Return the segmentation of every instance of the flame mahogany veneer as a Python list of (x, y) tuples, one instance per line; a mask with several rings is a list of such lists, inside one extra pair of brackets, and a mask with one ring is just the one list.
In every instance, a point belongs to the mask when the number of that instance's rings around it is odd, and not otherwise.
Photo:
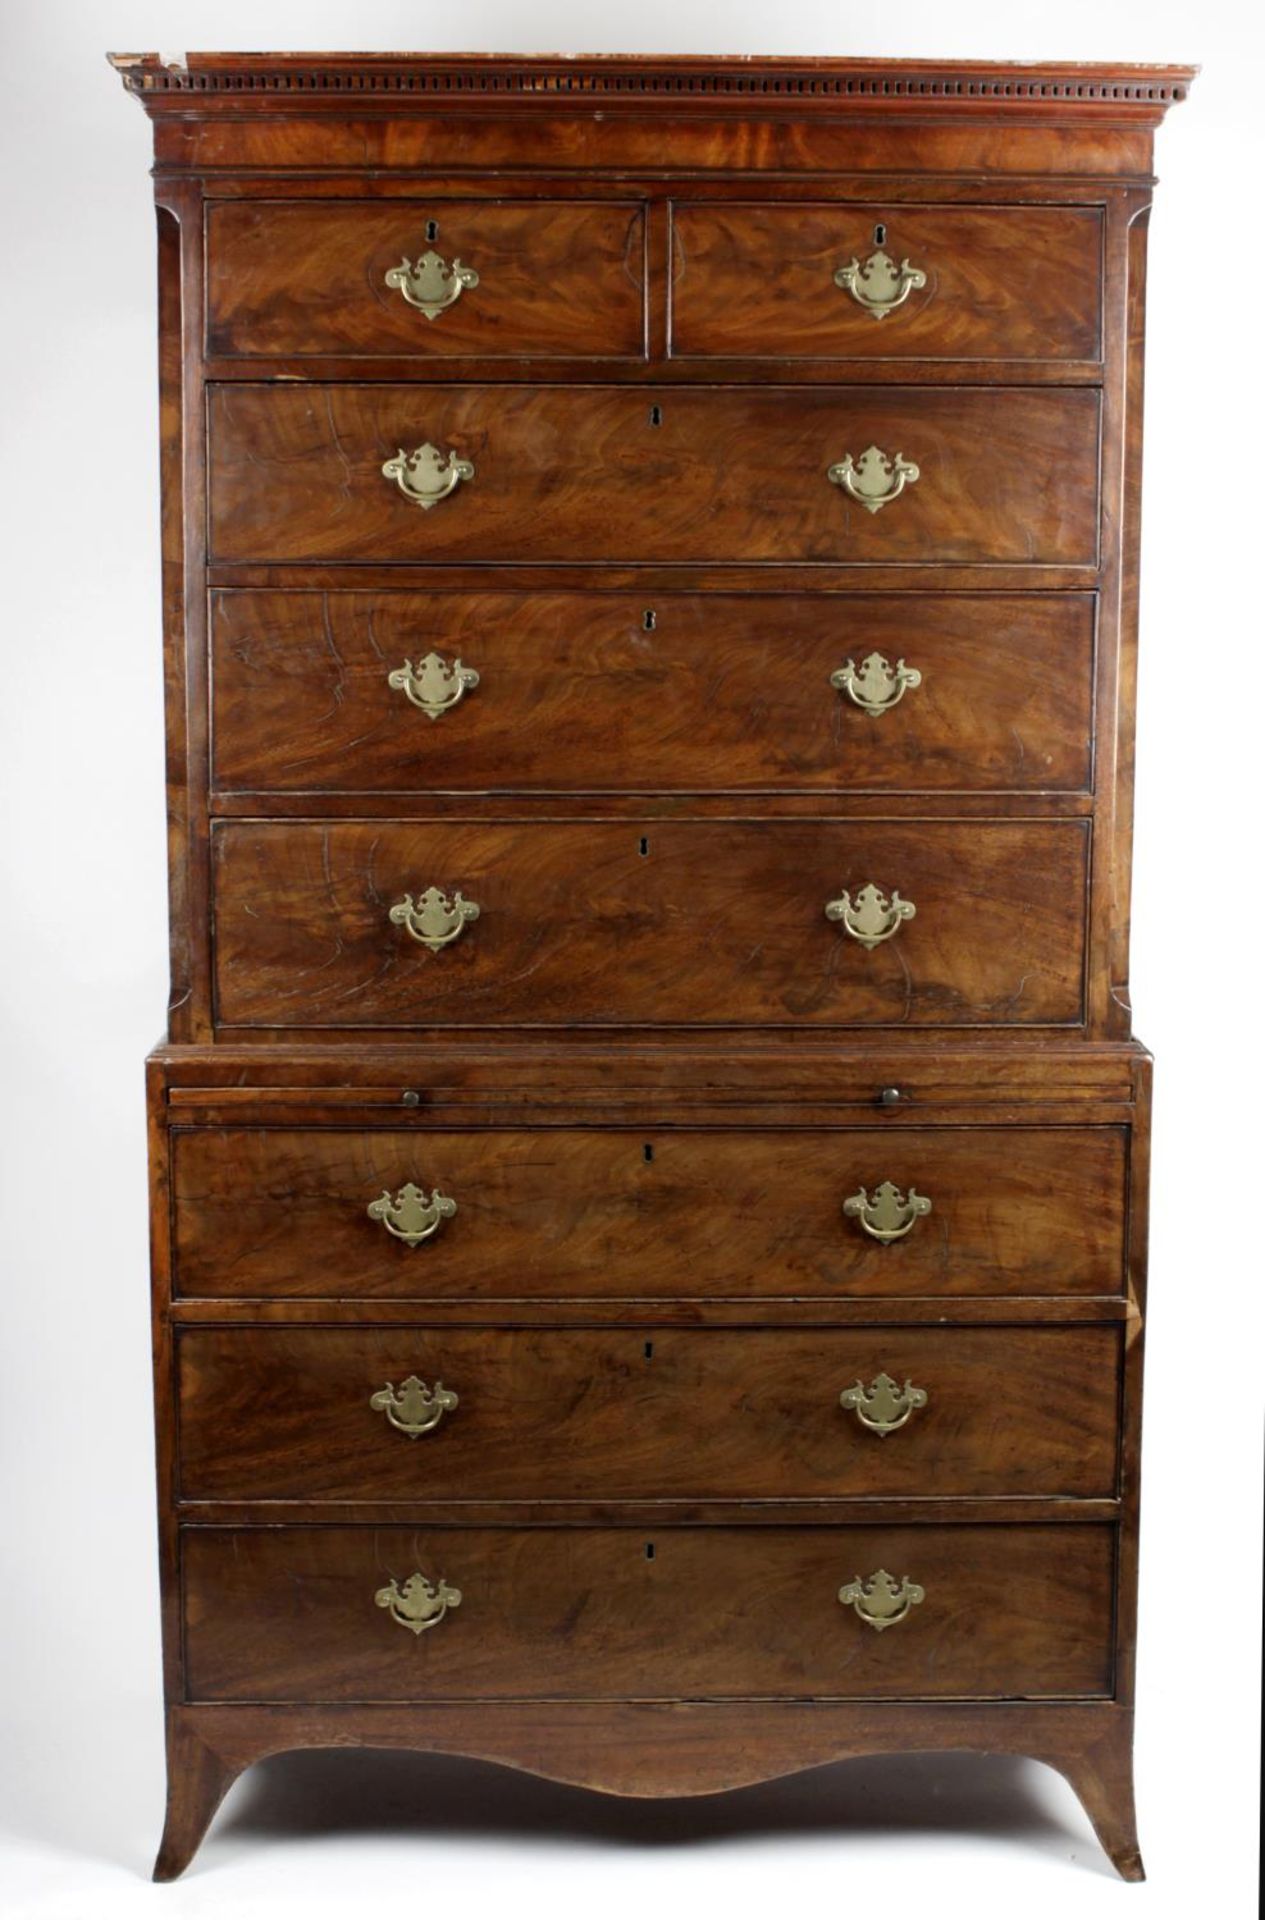
[(157, 1878), (187, 1866), (232, 1778), (264, 1755), (310, 1746), (427, 1747), (627, 1795), (702, 1794), (856, 1755), (946, 1748), (1034, 1755), (1067, 1774), (1121, 1874), (1140, 1879), (1131, 1764), (1150, 1067), (1130, 1028), (1128, 926), (1145, 250), (1154, 131), (1191, 69), (870, 61), (220, 54), (113, 58), (153, 121), (157, 210), (172, 991), (168, 1034), (149, 1062), (154, 1314), (169, 1800)]

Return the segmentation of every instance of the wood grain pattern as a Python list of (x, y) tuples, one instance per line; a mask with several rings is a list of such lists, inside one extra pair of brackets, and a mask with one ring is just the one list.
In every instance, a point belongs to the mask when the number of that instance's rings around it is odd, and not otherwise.
[[(224, 824), (214, 839), (217, 1008), (221, 1024), (290, 1027), (692, 1024), (1021, 1026), (1076, 1021), (1082, 1017), (1083, 924), (1088, 836), (1082, 823), (1016, 824), (659, 823), (644, 835), (633, 822), (542, 826)], [(391, 904), (432, 884), (479, 903), (481, 915), (454, 944), (431, 954), (388, 919)], [(825, 917), (826, 902), (871, 883), (915, 903), (918, 913), (890, 941), (868, 952)]]
[[(537, 199), (502, 202), (440, 199), (416, 201), (288, 204), (265, 200), (212, 205), (207, 220), (207, 352), (224, 355), (402, 355), (429, 360), (468, 355), (488, 358), (644, 355), (644, 213), (628, 202), (587, 205)], [(447, 263), (456, 258), (479, 273), (479, 284), (432, 321), (385, 284), (385, 272), (433, 247)]]
[[(794, 360), (835, 356), (1026, 360), (1095, 359), (1100, 352), (1101, 214), (1093, 208), (930, 207), (898, 203), (773, 205), (731, 200), (719, 205), (676, 203), (672, 216), (673, 260), (672, 353), (686, 357), (748, 356)], [(864, 263), (875, 250), (881, 230), (883, 249), (896, 264), (907, 258), (927, 279), (898, 309), (878, 320), (833, 281), (835, 269), (855, 259)]]
[[(192, 1128), (174, 1133), (175, 1288), (188, 1298), (385, 1299), (800, 1297), (882, 1299), (1120, 1295), (1123, 1284), (1126, 1147), (1120, 1127), (916, 1127), (894, 1135), (884, 1129), (691, 1131), (676, 1112), (669, 1124), (639, 1132), (595, 1128), (338, 1130), (327, 1107), (325, 1128)], [(368, 1201), (409, 1181), (456, 1199), (459, 1211), (432, 1241), (410, 1250), (367, 1216)], [(841, 1212), (845, 1197), (887, 1179), (931, 1197), (934, 1209), (898, 1243), (880, 1245)]]
[[(313, 1499), (337, 1501), (409, 1500), (819, 1499), (850, 1495), (1111, 1497), (1116, 1479), (1119, 1334), (1115, 1328), (787, 1331), (394, 1329), (385, 1330), (188, 1328), (177, 1345), (182, 1498), (188, 1501)], [(455, 1391), (460, 1402), (431, 1433), (413, 1438), (397, 1431), (368, 1403), (377, 1390), (413, 1375)], [(842, 1390), (885, 1373), (926, 1390), (927, 1401), (897, 1433), (874, 1434), (838, 1403)]]
[[(648, 103), (642, 111), (598, 116), (586, 109), (537, 117), (530, 128), (530, 170), (590, 192), (593, 174), (639, 173), (657, 182), (676, 170), (693, 193), (699, 180), (726, 184), (729, 170), (760, 175), (762, 187), (770, 175), (809, 176), (815, 194), (823, 172), (859, 198), (871, 198), (878, 175), (890, 198), (894, 189), (918, 200), (943, 189), (946, 174), (972, 198), (980, 192), (975, 173), (989, 175), (989, 189), (1031, 195), (1034, 175), (1050, 168), (1053, 142), (1058, 199), (1066, 199), (1070, 182), (1088, 199), (1101, 196), (1104, 177), (1150, 183), (1154, 141), (1146, 128), (1100, 120), (1067, 139), (1046, 127), (1002, 124), (1002, 116), (949, 114), (921, 122), (917, 142), (897, 117), (827, 115), (816, 122), (775, 112), (743, 118), (722, 112), (671, 117)], [(216, 174), (215, 184), (243, 169), (266, 171), (274, 192), (291, 169), (388, 170), (440, 171), (523, 170), (522, 116), (472, 109), (449, 105), (440, 126), (410, 110), (264, 116), (165, 117), (154, 126), (155, 158), (166, 174)]]
[[(229, 592), (212, 594), (214, 784), (221, 790), (294, 793), (795, 791), (1084, 792), (1091, 782), (1094, 603), (1089, 595), (718, 595), (574, 593)], [(450, 713), (433, 723), (388, 685), (388, 673), (433, 651), (477, 670), (481, 684)], [(870, 716), (828, 684), (834, 670), (876, 652), (920, 671), (923, 683), (882, 716)]]
[[(691, 390), (501, 386), (270, 386), (239, 384), (209, 388), (209, 554), (215, 561), (646, 561), (1022, 563), (1096, 566), (1099, 396), (1092, 389), (830, 389)], [(426, 441), (472, 461), (476, 477), (426, 513), (407, 501), (381, 471), (383, 462)], [(848, 452), (858, 459), (872, 443), (918, 463), (922, 478), (877, 514), (856, 506), (826, 474)]]
[[(1038, 1698), (1103, 1696), (1111, 1686), (1110, 1598), (1115, 1542), (1109, 1526), (1016, 1527), (729, 1529), (617, 1529), (186, 1529), (183, 1546), (188, 1698), (303, 1701), (534, 1698)], [(837, 1602), (839, 1586), (883, 1567), (924, 1586), (927, 1597), (900, 1626), (878, 1633)], [(374, 1605), (375, 1590), (418, 1571), (459, 1588), (463, 1603), (436, 1628), (416, 1637)], [(1057, 1566), (1058, 1606), (1051, 1606), (1051, 1566)]]

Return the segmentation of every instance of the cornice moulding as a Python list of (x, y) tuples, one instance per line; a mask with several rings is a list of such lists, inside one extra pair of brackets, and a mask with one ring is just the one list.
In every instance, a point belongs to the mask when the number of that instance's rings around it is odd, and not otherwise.
[(646, 109), (661, 100), (679, 114), (682, 99), (695, 99), (708, 111), (729, 106), (780, 113), (910, 111), (1069, 120), (1093, 117), (1157, 126), (1169, 106), (1184, 99), (1198, 68), (1181, 65), (881, 61), (877, 60), (614, 55), (536, 56), (426, 54), (200, 53), (171, 58), (149, 53), (108, 55), (126, 87), (153, 112), (187, 113), (231, 104), (246, 110), (281, 96), (291, 110), (407, 104), (413, 109), (465, 100), (475, 107), (594, 105)]

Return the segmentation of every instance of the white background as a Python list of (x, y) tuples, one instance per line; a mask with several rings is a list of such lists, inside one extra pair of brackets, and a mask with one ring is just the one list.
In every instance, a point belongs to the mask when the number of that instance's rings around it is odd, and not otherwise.
[[(3, 406), (0, 914), (5, 1261), (0, 1281), (0, 1723), (0, 1913), (23, 1920), (370, 1914), (477, 1920), (510, 1906), (521, 1919), (729, 1909), (806, 1918), (823, 1912), (1025, 1914), (1247, 1915), (1254, 1906), (1261, 1414), (1261, 1029), (1262, 527), (1261, 45), (1258, 6), (1064, 0), (1049, 5), (667, 0), (390, 5), (268, 0), (2, 0)], [(187, 1880), (169, 1889), (145, 1884), (162, 1814), (141, 1062), (164, 1015), (165, 926), (154, 332), (154, 239), (147, 120), (103, 64), (106, 45), (121, 48), (403, 48), (1201, 60), (1206, 71), (1158, 137), (1159, 192), (1152, 224), (1133, 986), (1137, 1030), (1158, 1055), (1142, 1576), (1138, 1782), (1148, 1886), (1129, 1890), (1112, 1878), (1069, 1791), (1042, 1767), (980, 1759), (860, 1763), (693, 1807), (610, 1802), (479, 1767), (406, 1756), (305, 1756), (270, 1763), (239, 1783)]]

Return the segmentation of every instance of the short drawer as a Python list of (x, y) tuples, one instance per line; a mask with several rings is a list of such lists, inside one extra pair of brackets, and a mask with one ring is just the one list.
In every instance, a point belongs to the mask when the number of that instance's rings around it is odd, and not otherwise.
[(1019, 1699), (1105, 1697), (1113, 1687), (1114, 1528), (1066, 1522), (1058, 1525), (885, 1527), (620, 1529), (196, 1528), (181, 1535), (187, 1689), (192, 1701), (387, 1701), (506, 1698), (654, 1698)]
[[(509, 1299), (669, 1299), (736, 1296), (854, 1298), (1120, 1296), (1124, 1277), (1127, 1134), (1119, 1127), (794, 1128), (620, 1130), (596, 1126), (511, 1129), (200, 1127), (172, 1131), (175, 1290), (188, 1298)], [(419, 1190), (422, 1216), (409, 1216), (407, 1187)]]
[(868, 1497), (1113, 1497), (1116, 1487), (1119, 1332), (1114, 1326), (1036, 1328), (795, 1330), (205, 1328), (184, 1329), (177, 1338), (181, 1492), (184, 1500), (668, 1500)]
[(240, 383), (209, 388), (209, 541), (213, 561), (555, 562), (1001, 563), (1096, 566), (1098, 550), (1099, 394), (1092, 389), (860, 387), (706, 389), (481, 385), (263, 385)]
[(1094, 600), (1086, 594), (736, 595), (462, 592), (386, 593), (227, 590), (212, 594), (213, 778), (220, 791), (271, 793), (444, 792), (965, 791), (1085, 792), (1091, 784)]
[(1098, 360), (1101, 350), (1102, 217), (1098, 208), (823, 204), (724, 204), (678, 204), (673, 211), (672, 353), (681, 357), (841, 358), (1033, 361)]
[(1068, 1026), (1082, 1020), (1088, 823), (853, 822), (386, 823), (222, 823), (213, 832), (216, 1010), (222, 1025), (273, 1028), (423, 1028), (531, 1026)]
[(644, 357), (644, 214), (637, 204), (537, 201), (393, 201), (223, 202), (210, 205), (206, 228), (208, 354), (228, 356), (411, 356), (430, 361), (461, 356), (476, 358)]

